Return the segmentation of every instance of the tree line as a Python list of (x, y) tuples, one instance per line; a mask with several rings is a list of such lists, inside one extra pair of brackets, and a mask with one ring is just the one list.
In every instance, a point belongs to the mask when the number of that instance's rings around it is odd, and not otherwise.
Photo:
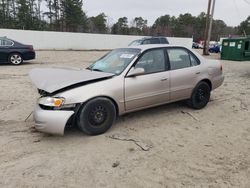
[[(120, 17), (117, 22), (111, 25), (109, 25), (107, 16), (103, 13), (92, 17), (88, 17), (83, 10), (83, 0), (0, 0), (0, 28), (52, 31), (80, 32), (91, 33), (114, 34), (128, 35), (161, 36), (184, 37), (193, 37), (195, 41), (202, 40), (204, 35), (206, 19), (206, 15), (203, 11), (199, 16), (194, 16), (188, 13), (177, 16), (179, 17), (171, 16), (167, 14), (156, 19), (152, 26), (148, 26), (147, 20), (140, 17), (136, 17), (129, 21), (127, 17)], [(246, 20), (236, 27), (227, 26), (223, 20), (213, 20), (212, 40), (217, 40), (222, 36), (250, 34), (250, 15)]]

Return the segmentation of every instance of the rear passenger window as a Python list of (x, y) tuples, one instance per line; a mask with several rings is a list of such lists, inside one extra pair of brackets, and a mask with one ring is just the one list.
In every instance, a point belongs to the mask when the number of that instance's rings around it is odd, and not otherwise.
[(191, 53), (190, 55), (191, 65), (194, 66), (196, 66), (200, 64), (200, 63)]
[(191, 61), (189, 55), (189, 54), (186, 50), (182, 49), (169, 49), (168, 50), (167, 49), (169, 58), (170, 64), (171, 71), (172, 70), (180, 69), (184, 68), (192, 66), (191, 65)]
[(0, 42), (0, 46), (12, 46), (13, 44), (13, 42), (8, 40), (5, 40), (1, 39)]
[(195, 55), (188, 51), (184, 49), (176, 48), (177, 49), (172, 48), (174, 49), (169, 49), (167, 50), (170, 64), (170, 69), (173, 70), (185, 68), (193, 66), (196, 66), (200, 64), (200, 62), (195, 56)]

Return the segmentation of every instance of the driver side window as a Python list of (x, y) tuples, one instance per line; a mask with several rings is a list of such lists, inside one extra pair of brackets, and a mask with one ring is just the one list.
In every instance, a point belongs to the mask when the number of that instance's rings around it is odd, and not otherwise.
[(143, 55), (139, 60), (135, 66), (135, 68), (142, 68), (145, 70), (145, 74), (147, 74), (159, 72), (165, 71), (166, 69), (165, 65), (166, 65), (165, 61), (165, 57), (164, 50), (162, 49), (154, 49), (156, 50), (152, 50), (148, 51), (145, 53)]

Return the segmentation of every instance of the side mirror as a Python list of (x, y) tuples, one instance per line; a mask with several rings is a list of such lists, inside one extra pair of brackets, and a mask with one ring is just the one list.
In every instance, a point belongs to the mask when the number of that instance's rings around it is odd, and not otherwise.
[(127, 75), (127, 77), (133, 77), (141, 75), (143, 75), (145, 72), (144, 68), (133, 68), (135, 69), (131, 69)]

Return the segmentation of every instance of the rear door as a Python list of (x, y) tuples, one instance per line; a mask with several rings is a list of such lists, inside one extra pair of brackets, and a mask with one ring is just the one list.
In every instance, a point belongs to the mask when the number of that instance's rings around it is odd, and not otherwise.
[(193, 89), (197, 83), (197, 79), (201, 73), (200, 70), (199, 66), (200, 62), (198, 58), (192, 53), (188, 50), (184, 48), (168, 48), (167, 53), (168, 51), (168, 55), (170, 66), (170, 91), (171, 91), (170, 95), (170, 99), (171, 101), (175, 101), (189, 98), (191, 95)]
[(165, 48), (161, 48), (159, 49), (155, 49), (147, 51), (143, 54), (137, 62), (132, 68), (138, 68), (136, 67), (144, 68), (145, 74), (139, 76), (133, 77), (125, 77), (125, 105), (126, 111), (134, 110), (167, 102), (169, 101), (169, 94), (170, 90), (169, 85), (169, 73), (166, 58)]

